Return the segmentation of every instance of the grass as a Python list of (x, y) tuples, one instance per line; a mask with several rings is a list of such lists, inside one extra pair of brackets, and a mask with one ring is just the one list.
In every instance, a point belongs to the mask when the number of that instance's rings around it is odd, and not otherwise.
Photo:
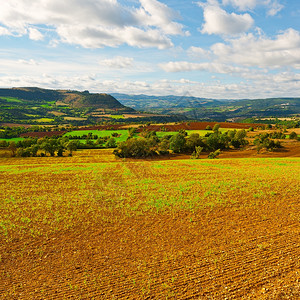
[(32, 120), (38, 122), (43, 123), (47, 123), (52, 122), (55, 120), (51, 118), (40, 118), (38, 119), (37, 119)]
[(8, 142), (12, 142), (12, 141), (16, 142), (24, 140), (24, 138), (22, 137), (18, 137), (14, 138), (10, 138), (4, 139), (5, 138), (0, 138), (1, 141), (4, 140)]
[[(65, 134), (64, 136), (69, 136), (71, 135), (76, 136), (80, 136), (87, 135), (90, 133), (92, 133), (92, 135), (96, 135), (99, 137), (105, 137), (107, 136), (112, 137), (113, 132), (114, 133), (117, 133), (121, 136), (117, 137), (113, 137), (115, 138), (117, 142), (121, 142), (126, 140), (128, 137), (128, 130), (79, 130), (77, 131), (72, 131)], [(83, 139), (82, 141), (84, 141)]]
[(124, 115), (110, 115), (110, 118), (115, 119), (124, 119)]
[(7, 102), (11, 102), (22, 103), (25, 101), (16, 98), (10, 97), (0, 97), (0, 99), (3, 99), (7, 101)]
[(53, 158), (49, 157), (41, 158), (2, 158), (0, 172), (1, 176), (0, 203), (0, 234), (6, 239), (21, 238), (44, 235), (78, 226), (87, 227), (92, 223), (96, 223), (100, 220), (121, 220), (120, 215), (124, 217), (144, 214), (148, 212), (159, 213), (181, 210), (193, 211), (233, 205), (247, 209), (254, 208), (284, 199), (297, 199), (300, 191), (299, 158), (251, 159), (224, 159), (212, 162), (208, 160), (144, 161), (125, 161), (115, 159), (110, 150), (85, 150), (76, 152), (73, 157)]

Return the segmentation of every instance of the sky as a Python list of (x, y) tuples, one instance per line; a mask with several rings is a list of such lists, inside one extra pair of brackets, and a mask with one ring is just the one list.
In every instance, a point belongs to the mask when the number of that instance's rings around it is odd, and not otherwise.
[(210, 0), (202, 1), (164, 0), (19, 0), (3, 1), (0, 11), (0, 87), (5, 88), (30, 86), (55, 89), (88, 90), (94, 93), (113, 93), (191, 96), (218, 99), (228, 99), (284, 97), (300, 97), (300, 0)]

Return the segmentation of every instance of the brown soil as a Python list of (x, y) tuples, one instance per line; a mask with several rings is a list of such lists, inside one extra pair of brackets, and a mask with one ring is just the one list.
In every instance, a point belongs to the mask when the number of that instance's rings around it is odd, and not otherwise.
[[(220, 128), (237, 129), (248, 129), (251, 127), (256, 128), (260, 126), (264, 126), (265, 125), (257, 124), (236, 123), (224, 122), (187, 122), (189, 123), (169, 124), (157, 124), (145, 125), (137, 129), (138, 133), (144, 130), (153, 131), (168, 131), (191, 130), (205, 130), (207, 126), (211, 126), (212, 129), (215, 124), (220, 124)], [(118, 124), (113, 125), (102, 125), (87, 127), (83, 127), (79, 129), (86, 130), (97, 130), (114, 129), (114, 130), (131, 127), (127, 125)]]
[(260, 209), (249, 209), (241, 211), (235, 206), (218, 209), (193, 212), (180, 211), (168, 214), (147, 214), (137, 217), (127, 217), (119, 216), (122, 222), (92, 224), (86, 229), (79, 227), (43, 238), (27, 239), (26, 242), (15, 240), (8, 244), (1, 243), (0, 250), (1, 256), (0, 295), (6, 295), (9, 290), (11, 297), (6, 299), (187, 299), (300, 299), (300, 230), (298, 220), (291, 221), (289, 206), (293, 203), (293, 212), (300, 211), (299, 201), (295, 199), (285, 199), (279, 203), (272, 203)]
[(64, 134), (65, 133), (67, 132), (65, 131), (48, 131), (44, 132), (30, 132), (21, 134), (20, 137), (36, 137), (40, 138), (45, 137), (60, 136)]
[[(6, 242), (4, 236), (0, 234), (0, 299), (271, 299), (300, 299), (300, 218), (299, 178), (295, 178), (295, 186), (285, 185), (284, 179), (278, 189), (275, 201), (267, 199), (260, 202), (258, 198), (252, 206), (244, 206), (243, 200), (220, 206), (196, 210), (172, 210), (159, 213), (148, 211), (140, 215), (126, 215), (124, 211), (116, 209), (112, 211), (105, 210), (104, 201), (97, 203), (105, 211), (99, 219), (85, 222), (74, 227), (43, 236), (16, 238)], [(133, 176), (142, 176), (141, 169), (129, 161), (125, 164)], [(300, 157), (295, 142), (288, 141), (292, 155)], [(61, 175), (59, 184), (63, 187), (63, 182), (69, 180)], [(31, 167), (30, 159), (21, 161)], [(39, 185), (43, 183), (35, 181), (30, 185)], [(51, 202), (50, 198), (45, 198), (45, 202)], [(49, 158), (41, 158), (44, 163)], [(249, 178), (241, 178), (243, 182)], [(263, 153), (258, 157), (265, 157)]]

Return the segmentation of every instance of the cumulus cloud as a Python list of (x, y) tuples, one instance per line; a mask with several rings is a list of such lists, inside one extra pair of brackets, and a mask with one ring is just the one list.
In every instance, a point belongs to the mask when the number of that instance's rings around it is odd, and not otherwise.
[(99, 62), (102, 65), (108, 66), (110, 68), (122, 69), (125, 68), (131, 68), (133, 65), (133, 58), (118, 56), (111, 59), (106, 59)]
[(285, 7), (276, 0), (275, 1), (267, 0), (266, 3), (268, 6), (268, 10), (267, 14), (270, 16), (274, 16), (275, 15)]
[(300, 32), (293, 29), (289, 29), (279, 34), (273, 39), (261, 35), (257, 36), (250, 34), (245, 35), (237, 39), (228, 40), (228, 44), (221, 43), (214, 44), (211, 49), (214, 55), (218, 57), (218, 61), (239, 64), (239, 65), (250, 66), (277, 68), (289, 66), (295, 68), (299, 68), (300, 64)]
[(212, 0), (205, 4), (199, 3), (197, 4), (203, 8), (204, 12), (204, 21), (205, 21), (201, 30), (202, 33), (212, 34), (229, 35), (234, 35), (242, 33), (248, 30), (253, 26), (254, 22), (253, 18), (248, 14), (244, 14), (228, 13), (220, 7), (217, 1), (212, 1)]
[(29, 38), (32, 40), (38, 41), (39, 40), (43, 40), (44, 37), (42, 33), (36, 29), (34, 28), (29, 28)]
[(222, 0), (223, 5), (229, 5), (229, 4), (238, 9), (241, 11), (253, 10), (256, 6), (265, 6), (267, 10), (267, 15), (272, 16), (276, 15), (276, 14), (280, 11), (285, 7), (281, 4), (280, 4), (278, 0), (265, 0), (261, 1), (257, 0)]
[[(122, 5), (116, 0), (45, 0), (41, 1), (21, 0), (16, 1), (5, 1), (1, 6), (0, 17), (0, 21), (5, 27), (0, 27), (0, 34), (7, 34), (12, 30), (16, 32), (20, 35), (25, 35), (29, 27), (29, 37), (34, 40), (39, 40), (43, 38), (43, 33), (29, 26), (42, 24), (56, 31), (61, 41), (68, 43), (80, 45), (89, 48), (95, 48), (107, 46), (115, 47), (125, 43), (131, 46), (140, 47), (156, 47), (160, 49), (171, 47), (172, 43), (169, 37), (171, 35), (184, 35), (183, 26), (175, 21), (176, 15), (169, 7), (156, 0), (140, 0), (140, 7), (130, 7)], [(7, 31), (4, 30), (6, 26)]]
[(17, 86), (28, 86), (32, 85), (46, 88), (88, 90), (92, 92), (105, 93), (119, 92), (133, 94), (165, 95), (170, 94), (182, 96), (186, 94), (201, 97), (223, 99), (225, 94), (227, 98), (237, 99), (246, 98), (264, 98), (276, 95), (279, 97), (296, 97), (300, 92), (300, 74), (287, 73), (283, 72), (272, 76), (262, 75), (249, 81), (234, 83), (222, 83), (218, 79), (208, 83), (192, 81), (183, 79), (179, 80), (170, 80), (166, 79), (158, 80), (153, 82), (143, 81), (115, 80), (102, 80), (88, 74), (77, 76), (55, 76), (48, 74), (40, 75), (6, 76), (0, 77), (0, 87)]
[(232, 6), (236, 7), (240, 10), (242, 11), (254, 9), (255, 8), (257, 4), (257, 0), (222, 0), (222, 3), (225, 5), (231, 4)]
[(3, 35), (11, 35), (11, 33), (7, 28), (0, 26), (0, 36)]
[(196, 47), (192, 46), (187, 50), (187, 54), (191, 57), (195, 59), (197, 59), (201, 60), (210, 58), (211, 54), (211, 51), (206, 50), (200, 47)]

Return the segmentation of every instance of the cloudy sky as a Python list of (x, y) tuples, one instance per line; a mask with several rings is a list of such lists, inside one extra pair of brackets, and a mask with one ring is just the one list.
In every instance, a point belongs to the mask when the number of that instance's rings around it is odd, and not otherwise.
[(223, 99), (270, 97), (300, 97), (300, 0), (209, 0), (203, 1), (157, 0), (10, 0), (1, 2), (0, 17), (0, 87), (36, 86), (45, 88), (87, 90), (91, 92), (116, 92), (134, 94), (163, 95), (190, 95), (200, 97)]

